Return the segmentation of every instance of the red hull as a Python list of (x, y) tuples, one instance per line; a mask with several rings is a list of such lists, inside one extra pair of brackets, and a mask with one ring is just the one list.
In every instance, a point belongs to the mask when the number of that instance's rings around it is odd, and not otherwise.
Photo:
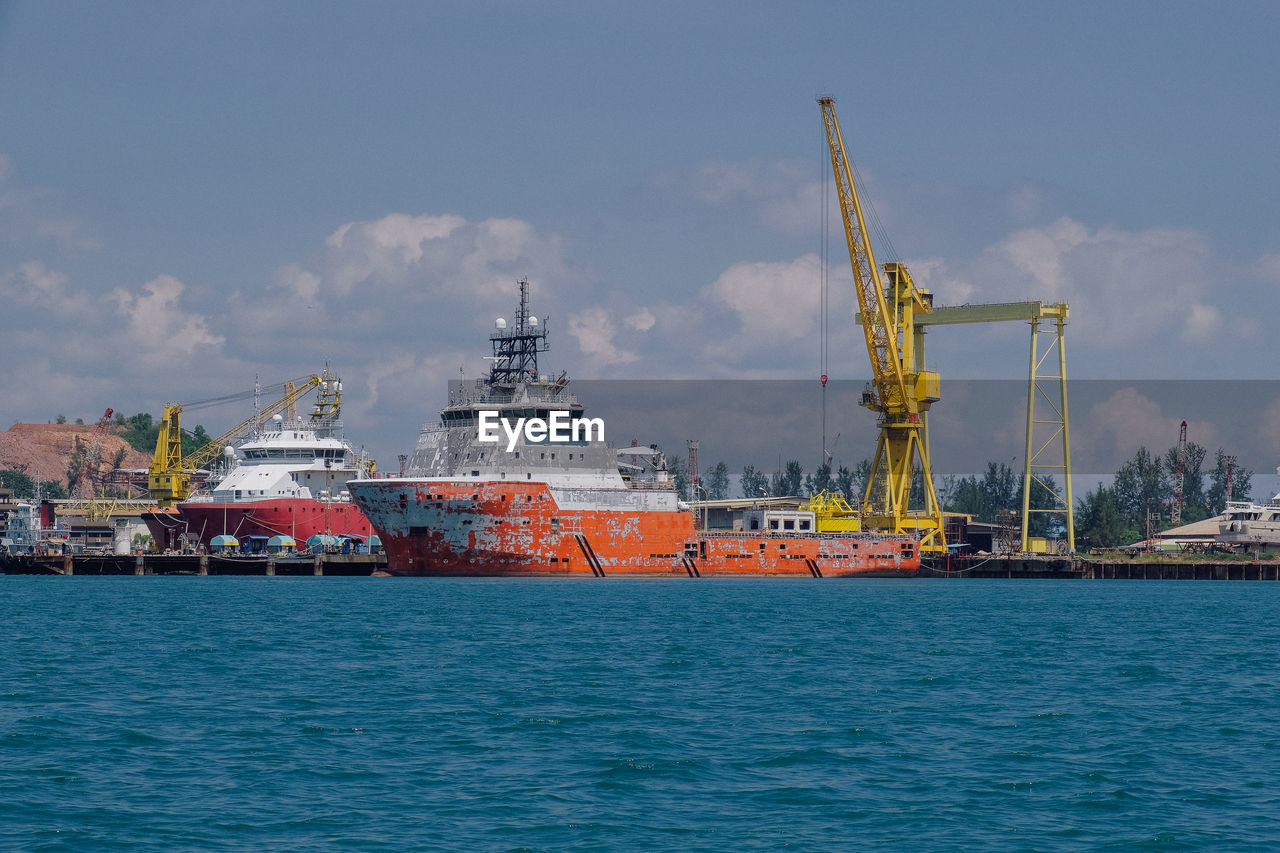
[(230, 503), (179, 503), (173, 512), (156, 512), (145, 519), (159, 549), (176, 548), (184, 531), (191, 545), (208, 547), (213, 536), (226, 534), (238, 537), (287, 535), (302, 543), (317, 533), (370, 535), (373, 531), (368, 519), (355, 504), (338, 502), (326, 503), (310, 499), (281, 498), (261, 501)]
[(773, 534), (696, 531), (690, 512), (628, 509), (562, 510), (545, 483), (418, 480), (369, 480), (350, 483), (349, 488), (381, 538), (391, 574), (441, 576), (610, 575), (663, 575), (672, 576), (761, 575), (825, 576), (914, 574), (920, 566), (918, 543), (908, 537), (865, 534)]

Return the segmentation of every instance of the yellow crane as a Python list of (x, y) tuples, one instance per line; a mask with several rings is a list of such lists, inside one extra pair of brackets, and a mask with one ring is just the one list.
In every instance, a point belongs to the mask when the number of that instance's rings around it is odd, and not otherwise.
[(211, 441), (184, 457), (181, 446), (181, 403), (168, 403), (164, 407), (153, 463), (149, 467), (148, 483), (150, 496), (162, 509), (182, 501), (190, 495), (190, 479), (196, 471), (208, 465), (222, 453), (225, 447), (252, 427), (261, 423), (275, 414), (287, 410), (313, 388), (321, 389), (310, 417), (314, 421), (335, 421), (340, 411), (341, 384), (326, 366), (322, 374), (311, 376), (300, 384), (286, 383), (286, 393), (282, 397)]
[[(872, 370), (872, 383), (862, 397), (862, 405), (878, 414), (879, 437), (863, 504), (864, 527), (918, 537), (922, 550), (936, 552), (946, 550), (943, 520), (932, 480), (927, 444), (922, 440), (923, 416), (939, 397), (940, 376), (916, 364), (917, 352), (915, 315), (932, 311), (932, 294), (914, 284), (905, 265), (898, 263), (885, 264), (886, 284), (876, 263), (832, 98), (817, 99), (822, 111), (866, 343)], [(918, 470), (923, 478), (923, 507), (913, 510), (908, 506), (914, 472)]]

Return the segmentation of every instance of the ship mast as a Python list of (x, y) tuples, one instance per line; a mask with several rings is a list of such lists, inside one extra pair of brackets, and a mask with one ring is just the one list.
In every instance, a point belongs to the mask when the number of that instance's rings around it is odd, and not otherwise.
[(498, 320), (498, 329), (490, 335), (493, 351), (493, 364), (487, 382), (492, 386), (513, 388), (520, 383), (537, 380), (538, 374), (537, 354), (548, 350), (546, 326), (540, 326), (538, 318), (529, 314), (528, 301), (528, 278), (521, 278), (518, 283), (520, 287), (520, 304), (514, 324), (508, 328), (503, 320)]

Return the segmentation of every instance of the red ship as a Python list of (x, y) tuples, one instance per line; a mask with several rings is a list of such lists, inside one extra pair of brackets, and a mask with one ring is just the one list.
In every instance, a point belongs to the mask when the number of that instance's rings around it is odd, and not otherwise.
[(311, 417), (286, 420), (279, 414), (247, 440), (224, 451), (229, 470), (209, 491), (199, 492), (170, 509), (150, 513), (144, 518), (160, 551), (188, 547), (208, 547), (214, 536), (227, 535), (243, 540), (251, 536), (289, 536), (301, 547), (316, 534), (357, 537), (365, 541), (373, 532), (368, 519), (352, 501), (346, 487), (350, 480), (364, 475), (372, 468), (372, 461), (356, 453), (340, 435), (340, 383), (326, 373), (326, 383), (320, 387), (320, 398)]

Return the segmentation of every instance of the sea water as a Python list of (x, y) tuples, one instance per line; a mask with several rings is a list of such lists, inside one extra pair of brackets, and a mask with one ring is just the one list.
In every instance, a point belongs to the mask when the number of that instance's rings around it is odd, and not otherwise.
[(0, 848), (19, 850), (642, 850), (1082, 850), (1280, 850), (1280, 583), (770, 579), (409, 580), (332, 578), (0, 577)]

